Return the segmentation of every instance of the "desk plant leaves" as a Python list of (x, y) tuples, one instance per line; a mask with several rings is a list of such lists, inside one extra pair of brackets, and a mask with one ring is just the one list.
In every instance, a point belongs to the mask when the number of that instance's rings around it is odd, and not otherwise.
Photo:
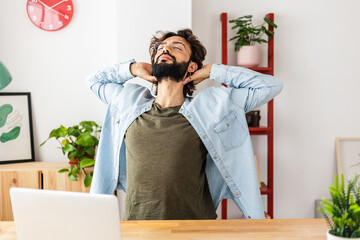
[(330, 233), (336, 236), (348, 238), (355, 238), (360, 237), (360, 186), (357, 185), (359, 179), (359, 175), (356, 175), (352, 180), (348, 182), (347, 188), (345, 188), (344, 179), (342, 174), (340, 184), (338, 184), (338, 176), (335, 174), (334, 185), (329, 188), (332, 199), (332, 201), (326, 200), (324, 197), (321, 202), (324, 205), (319, 207), (318, 209), (327, 220), (331, 228)]

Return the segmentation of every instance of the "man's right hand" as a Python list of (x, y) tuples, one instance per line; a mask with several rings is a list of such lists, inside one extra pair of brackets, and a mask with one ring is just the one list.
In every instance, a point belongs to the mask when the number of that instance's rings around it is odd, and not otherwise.
[(152, 75), (152, 65), (148, 63), (140, 62), (138, 63), (131, 63), (130, 68), (131, 73), (133, 76), (142, 78), (150, 82), (155, 83), (157, 82), (156, 78), (153, 76)]

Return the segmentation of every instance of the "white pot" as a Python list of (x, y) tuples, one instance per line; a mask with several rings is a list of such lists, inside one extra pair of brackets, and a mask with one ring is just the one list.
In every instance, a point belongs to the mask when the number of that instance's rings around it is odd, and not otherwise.
[(257, 67), (261, 62), (261, 51), (260, 46), (242, 46), (238, 52), (237, 55), (237, 65), (245, 67)]
[(330, 230), (328, 230), (327, 233), (327, 240), (360, 240), (360, 238), (348, 238), (340, 237), (330, 234)]

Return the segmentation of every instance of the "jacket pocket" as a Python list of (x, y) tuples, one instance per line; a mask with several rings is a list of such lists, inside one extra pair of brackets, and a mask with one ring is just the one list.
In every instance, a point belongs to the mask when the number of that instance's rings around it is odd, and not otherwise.
[(234, 148), (236, 148), (242, 145), (248, 135), (247, 127), (246, 122), (239, 120), (234, 113), (235, 112), (232, 112), (229, 114), (222, 120), (219, 123), (215, 124), (214, 129), (217, 135), (221, 141), (225, 150), (228, 151)]

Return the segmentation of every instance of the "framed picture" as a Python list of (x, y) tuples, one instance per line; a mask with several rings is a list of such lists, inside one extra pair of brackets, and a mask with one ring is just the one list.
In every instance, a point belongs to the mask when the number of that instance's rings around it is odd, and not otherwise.
[(32, 123), (30, 92), (18, 93), (12, 92), (10, 93), (0, 92), (0, 160), (0, 164), (34, 161), (34, 147)]
[(360, 174), (360, 137), (337, 137), (336, 140), (336, 151), (337, 163), (338, 177), (342, 174), (344, 175), (344, 180), (346, 184), (350, 179), (351, 181), (356, 174)]

